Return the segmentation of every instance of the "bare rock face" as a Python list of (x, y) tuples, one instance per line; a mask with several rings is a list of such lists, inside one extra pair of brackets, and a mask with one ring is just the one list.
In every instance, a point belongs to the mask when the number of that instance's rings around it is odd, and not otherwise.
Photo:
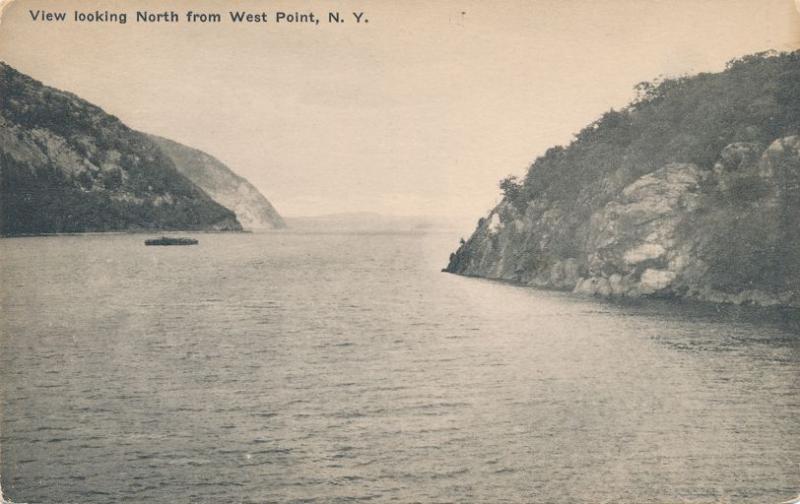
[(235, 173), (219, 160), (201, 151), (164, 138), (151, 135), (150, 138), (155, 141), (173, 162), (180, 173), (200, 187), (216, 201), (234, 212), (244, 229), (254, 230), (286, 228), (285, 222), (272, 205), (250, 182)]
[[(695, 165), (673, 163), (640, 178), (623, 189), (619, 197), (591, 217), (591, 230), (587, 246), (587, 279), (595, 278), (595, 282), (582, 281), (577, 290), (581, 292), (604, 295), (633, 295), (662, 293), (669, 288), (683, 264), (677, 244), (676, 230), (700, 205), (699, 186), (706, 174), (700, 171)], [(612, 275), (616, 275), (613, 289), (605, 284)], [(593, 292), (592, 285), (598, 286)]]
[(242, 230), (233, 212), (215, 202), (202, 190), (178, 172), (170, 159), (146, 136), (130, 129), (116, 118), (74, 95), (47, 87), (0, 62), (0, 219), (0, 234), (7, 235), (72, 232), (165, 229), (198, 230)]
[[(776, 139), (768, 148), (752, 143), (735, 143), (725, 147), (711, 170), (704, 170), (691, 163), (671, 163), (638, 178), (621, 189), (616, 196), (592, 214), (583, 225), (573, 226), (570, 215), (559, 208), (543, 209), (532, 203), (522, 212), (505, 200), (480, 222), (473, 236), (452, 255), (447, 271), (476, 276), (515, 281), (537, 287), (552, 288), (601, 297), (678, 297), (725, 303), (800, 306), (800, 137), (792, 136)], [(569, 227), (576, 230), (576, 250), (570, 257), (554, 253), (551, 237)]]

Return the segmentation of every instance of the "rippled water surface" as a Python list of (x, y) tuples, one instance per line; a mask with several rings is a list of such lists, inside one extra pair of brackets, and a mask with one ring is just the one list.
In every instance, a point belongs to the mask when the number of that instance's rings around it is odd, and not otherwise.
[(780, 502), (800, 492), (800, 339), (795, 326), (775, 314), (654, 302), (620, 305), (439, 273), (455, 240), (447, 234), (308, 234), (290, 233), (199, 235), (199, 247), (144, 247), (142, 235), (93, 235), (0, 240), (0, 317), (1, 459), (3, 491), (16, 502), (497, 502), (588, 503), (611, 502)]

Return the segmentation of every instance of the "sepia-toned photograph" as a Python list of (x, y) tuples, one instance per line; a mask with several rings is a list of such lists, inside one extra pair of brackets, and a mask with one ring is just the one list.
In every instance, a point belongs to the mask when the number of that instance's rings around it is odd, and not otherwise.
[(0, 0), (0, 504), (239, 503), (800, 504), (800, 0)]

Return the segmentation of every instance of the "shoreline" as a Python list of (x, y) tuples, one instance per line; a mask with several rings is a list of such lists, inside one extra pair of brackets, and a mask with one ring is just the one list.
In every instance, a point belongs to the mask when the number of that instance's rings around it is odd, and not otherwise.
[(680, 296), (673, 294), (653, 294), (634, 296), (607, 296), (577, 292), (573, 289), (545, 285), (541, 286), (528, 284), (513, 280), (498, 278), (492, 278), (449, 271), (445, 267), (440, 272), (462, 277), (500, 283), (543, 292), (557, 292), (584, 299), (589, 299), (621, 306), (631, 306), (641, 302), (653, 302), (653, 301), (678, 304), (684, 306), (694, 305), (699, 307), (714, 308), (718, 310), (723, 307), (727, 309), (738, 309), (758, 311), (775, 315), (783, 314), (787, 312), (793, 313), (796, 322), (800, 331), (800, 305), (784, 304), (760, 304), (756, 302), (744, 302), (738, 303), (728, 300), (716, 301), (712, 299), (688, 296)]

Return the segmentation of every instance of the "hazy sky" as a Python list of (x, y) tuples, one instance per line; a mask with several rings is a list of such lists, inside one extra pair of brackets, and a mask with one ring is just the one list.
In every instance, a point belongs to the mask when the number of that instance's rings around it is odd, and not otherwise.
[[(749, 0), (421, 1), (167, 1), (17, 0), (7, 8), (0, 24), (0, 59), (47, 84), (73, 92), (115, 114), (131, 127), (170, 138), (213, 154), (256, 185), (284, 215), (311, 215), (337, 212), (370, 211), (400, 215), (481, 216), (498, 200), (497, 180), (510, 173), (522, 175), (531, 161), (552, 145), (568, 143), (572, 135), (611, 107), (623, 107), (632, 97), (635, 83), (658, 76), (721, 70), (730, 58), (768, 49), (791, 50), (800, 47), (800, 19), (793, 0)], [(128, 24), (33, 23), (28, 10), (67, 11), (70, 18), (74, 10), (128, 12)], [(227, 20), (228, 10), (314, 12), (324, 20), (318, 25), (275, 24), (272, 18), (264, 25), (236, 25)], [(162, 13), (166, 8), (179, 12), (181, 23), (143, 24), (134, 22), (136, 9)], [(188, 9), (222, 13), (222, 24), (187, 25), (183, 19)], [(338, 11), (348, 18), (344, 24), (327, 24), (327, 12)], [(355, 24), (351, 13), (364, 11), (369, 23)]]

